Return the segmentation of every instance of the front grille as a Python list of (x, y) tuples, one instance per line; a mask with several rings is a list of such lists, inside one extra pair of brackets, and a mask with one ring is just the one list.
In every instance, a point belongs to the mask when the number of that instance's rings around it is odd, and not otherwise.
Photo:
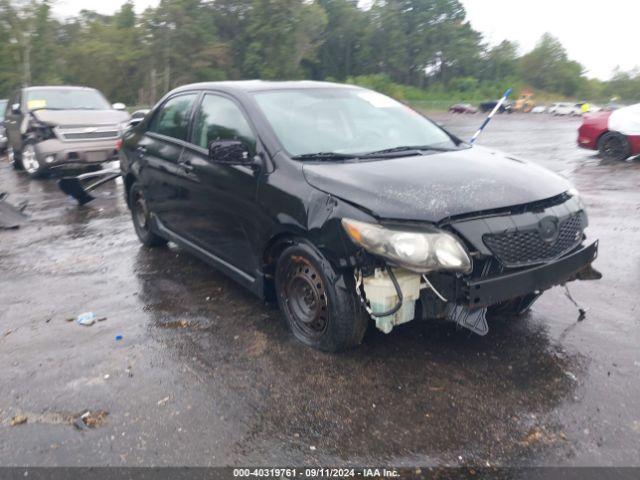
[(61, 139), (65, 141), (103, 140), (114, 139), (118, 139), (120, 136), (120, 132), (118, 127), (113, 125), (106, 125), (108, 126), (92, 127), (57, 127), (56, 132)]
[(484, 236), (483, 240), (486, 245), (504, 266), (512, 268), (542, 263), (555, 259), (569, 252), (580, 244), (583, 238), (583, 231), (582, 216), (578, 213), (567, 218), (559, 224), (559, 233), (557, 239), (551, 243), (544, 240), (538, 230), (514, 231), (498, 234), (489, 234)]
[(114, 131), (104, 131), (106, 132), (74, 133), (69, 133), (63, 134), (63, 138), (67, 140), (82, 140), (105, 139), (117, 139), (120, 132)]

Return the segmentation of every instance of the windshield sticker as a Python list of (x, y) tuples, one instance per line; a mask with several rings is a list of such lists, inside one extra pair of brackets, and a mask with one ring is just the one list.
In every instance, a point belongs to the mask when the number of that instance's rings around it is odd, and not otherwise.
[(31, 110), (37, 109), (46, 108), (47, 104), (47, 100), (29, 100), (28, 103), (28, 109)]
[(376, 108), (391, 108), (398, 107), (399, 104), (391, 98), (375, 92), (362, 92), (358, 93), (358, 97), (366, 101)]

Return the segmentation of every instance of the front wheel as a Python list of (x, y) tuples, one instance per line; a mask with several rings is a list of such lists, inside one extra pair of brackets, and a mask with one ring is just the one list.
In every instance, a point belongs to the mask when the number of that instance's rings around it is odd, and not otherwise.
[(627, 159), (631, 153), (629, 142), (626, 136), (617, 132), (607, 132), (598, 140), (598, 149), (603, 159), (611, 161), (622, 161)]
[(131, 210), (134, 228), (139, 239), (146, 247), (157, 247), (167, 245), (167, 240), (153, 233), (151, 229), (151, 214), (141, 188), (138, 183), (134, 183), (130, 188), (129, 197), (129, 203)]
[(286, 249), (278, 259), (276, 270), (276, 291), (279, 305), (289, 328), (297, 339), (306, 345), (325, 352), (336, 352), (352, 348), (362, 342), (369, 320), (357, 297), (353, 276), (337, 272), (327, 260), (311, 245), (304, 243), (298, 243)]
[(25, 143), (23, 149), (21, 153), (21, 162), (24, 169), (32, 178), (38, 178), (42, 177), (46, 173), (46, 169), (40, 162), (38, 158), (34, 143), (30, 141)]

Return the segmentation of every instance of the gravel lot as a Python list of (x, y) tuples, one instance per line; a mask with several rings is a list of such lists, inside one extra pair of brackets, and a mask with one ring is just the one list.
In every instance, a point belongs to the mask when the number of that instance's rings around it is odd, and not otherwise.
[[(577, 119), (515, 114), (497, 117), (478, 143), (531, 159), (570, 178), (582, 192), (591, 217), (590, 237), (601, 239), (601, 255), (596, 264), (605, 279), (571, 286), (575, 299), (589, 310), (585, 321), (577, 323), (578, 313), (559, 287), (547, 293), (524, 320), (493, 319), (489, 336), (480, 338), (449, 325), (408, 324), (387, 336), (372, 330), (361, 349), (333, 357), (302, 347), (289, 336), (274, 306), (263, 304), (229, 280), (177, 248), (146, 250), (137, 242), (119, 184), (102, 190), (97, 201), (81, 209), (59, 192), (54, 180), (31, 181), (0, 158), (0, 190), (9, 192), (12, 203), (29, 202), (30, 222), (19, 230), (0, 232), (0, 464), (5, 466), (322, 465), (544, 465), (640, 465), (640, 247), (640, 160), (610, 164), (575, 146)], [(469, 138), (483, 117), (441, 115), (434, 118), (464, 138)], [(94, 428), (80, 429), (76, 417), (86, 411), (110, 413)], [(107, 320), (84, 328), (66, 320), (88, 310)], [(16, 414), (28, 417), (25, 425), (9, 426)]]

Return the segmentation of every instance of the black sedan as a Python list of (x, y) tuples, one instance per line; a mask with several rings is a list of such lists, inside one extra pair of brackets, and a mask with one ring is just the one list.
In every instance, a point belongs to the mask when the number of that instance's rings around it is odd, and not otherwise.
[(139, 125), (125, 132), (120, 158), (134, 228), (143, 244), (151, 247), (173, 242), (226, 273), (260, 297), (277, 300), (290, 330), (305, 344), (326, 351), (338, 351), (361, 343), (370, 322), (386, 333), (398, 325), (414, 320), (447, 320), (483, 335), (489, 331), (485, 315), (490, 308), (515, 315), (526, 311), (544, 290), (571, 280), (598, 278), (591, 265), (597, 254), (597, 242), (586, 242), (587, 217), (578, 192), (564, 179), (534, 164), (463, 142), (412, 109), (376, 92), (353, 86), (311, 82), (248, 82), (190, 84), (167, 94)]

